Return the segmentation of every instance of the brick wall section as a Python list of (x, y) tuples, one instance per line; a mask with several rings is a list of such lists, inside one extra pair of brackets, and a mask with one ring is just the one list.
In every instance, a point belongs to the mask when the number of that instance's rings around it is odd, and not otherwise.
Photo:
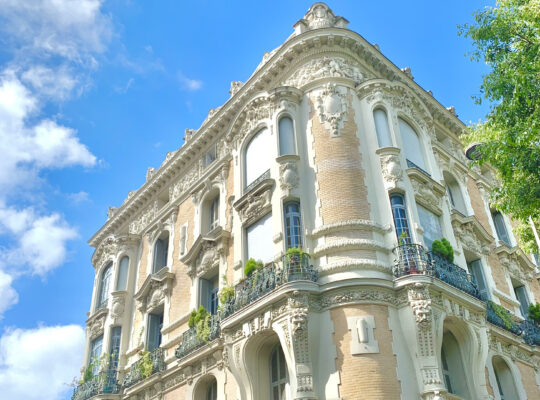
[(186, 399), (186, 384), (183, 384), (183, 385), (171, 391), (166, 393), (163, 397), (164, 400), (182, 400)]
[[(531, 400), (540, 398), (540, 389), (536, 382), (535, 377), (535, 372), (533, 368), (526, 364), (518, 361), (515, 362), (518, 367), (521, 375), (522, 384), (525, 391), (527, 395), (527, 398)], [(520, 383), (516, 381), (516, 384), (519, 388)]]
[[(355, 305), (335, 308), (331, 310), (331, 317), (335, 328), (334, 341), (337, 351), (336, 367), (340, 374), (339, 394), (342, 399), (349, 400), (359, 399), (382, 400), (400, 399), (401, 389), (397, 376), (397, 362), (392, 349), (392, 335), (388, 325), (388, 310), (386, 306), (376, 305)], [(375, 319), (374, 335), (379, 345), (379, 354), (373, 354), (351, 355), (350, 347), (351, 333), (347, 327), (347, 316), (373, 315)]]
[(507, 282), (504, 268), (501, 263), (498, 256), (492, 252), (488, 256), (488, 261), (491, 271), (492, 276), (495, 282), (497, 289), (506, 294), (510, 296), (510, 291), (509, 286)]
[(467, 188), (469, 196), (471, 201), (471, 205), (474, 211), (474, 214), (483, 227), (492, 235), (492, 230), (489, 223), (489, 218), (492, 218), (486, 213), (484, 202), (481, 194), (474, 180), (469, 178), (467, 182)]
[[(354, 121), (354, 110), (350, 107), (343, 127), (340, 131), (340, 137), (332, 137), (328, 129), (321, 123), (318, 115), (315, 111), (315, 105), (311, 103), (312, 111), (310, 117), (312, 124), (313, 143), (319, 188), (317, 195), (321, 202), (321, 214), (324, 224), (353, 219), (370, 219), (370, 206), (367, 199), (367, 188), (365, 184), (365, 173), (361, 166), (362, 157), (359, 149), (360, 143), (356, 135), (358, 129)], [(348, 104), (351, 105), (351, 99), (348, 95)]]
[(179, 245), (181, 226), (188, 222), (187, 244), (188, 242), (187, 250), (191, 246), (194, 240), (193, 235), (195, 208), (190, 196), (183, 203), (179, 205), (177, 220), (175, 224), (175, 244), (174, 248), (172, 272), (176, 275), (172, 287), (172, 291), (170, 299), (170, 304), (169, 321), (172, 323), (190, 311), (189, 307), (191, 295), (191, 280), (187, 273), (187, 266), (179, 261), (180, 250)]
[[(226, 184), (226, 196), (225, 200), (226, 206), (226, 214), (225, 229), (232, 232), (232, 227), (230, 223), (234, 211), (231, 205), (228, 200), (230, 196), (234, 195), (234, 166), (232, 162), (229, 165), (229, 171), (228, 178)], [(231, 236), (228, 246), (227, 265), (226, 271), (227, 281), (230, 284), (232, 284), (234, 280), (234, 240)]]

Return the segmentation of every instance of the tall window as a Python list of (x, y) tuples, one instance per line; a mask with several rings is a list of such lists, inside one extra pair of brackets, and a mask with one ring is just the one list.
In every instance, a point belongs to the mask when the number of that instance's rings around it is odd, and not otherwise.
[(127, 280), (129, 269), (129, 258), (125, 255), (121, 260), (119, 264), (119, 268), (116, 289), (118, 291), (122, 291), (126, 290), (127, 286)]
[(216, 159), (217, 158), (216, 145), (214, 144), (205, 154), (205, 167), (206, 167), (213, 163)]
[(510, 369), (505, 361), (500, 357), (497, 356), (493, 358), (493, 368), (496, 380), (497, 386), (501, 400), (519, 399), (519, 397), (514, 381), (513, 376)]
[(263, 261), (264, 263), (272, 261), (274, 256), (272, 222), (272, 214), (270, 213), (251, 225), (246, 229), (247, 249), (247, 258), (252, 258)]
[(452, 175), (447, 172), (443, 172), (443, 176), (446, 186), (446, 191), (452, 208), (456, 210), (465, 215), (467, 214), (465, 204), (460, 187), (456, 180)]
[(431, 250), (432, 243), (436, 240), (442, 239), (442, 233), (439, 216), (438, 216), (425, 208), (419, 205), (417, 206), (419, 217), (420, 223), (423, 229), (423, 236), (424, 242), (427, 248)]
[(153, 313), (148, 315), (148, 326), (147, 343), (147, 347), (148, 351), (152, 351), (160, 346), (162, 338), (161, 330), (163, 326), (163, 312), (159, 313)]
[(168, 231), (164, 231), (155, 243), (154, 248), (154, 259), (153, 263), (152, 274), (157, 272), (167, 265), (168, 250), (169, 240), (169, 235)]
[(213, 379), (211, 383), (209, 385), (206, 394), (206, 400), (217, 400), (217, 383), (216, 379)]
[(286, 243), (287, 249), (292, 248), (303, 248), (302, 239), (302, 227), (301, 220), (300, 203), (297, 201), (291, 201), (284, 204), (284, 213), (285, 225)]
[(515, 295), (520, 304), (520, 310), (523, 317), (524, 318), (528, 318), (529, 312), (528, 313), (529, 304), (530, 304), (525, 286), (519, 282), (519, 283), (512, 282)]
[(199, 305), (201, 305), (208, 311), (212, 314), (216, 314), (218, 305), (218, 289), (219, 291), (218, 276), (216, 275), (207, 279), (203, 278), (199, 278)]
[(441, 352), (441, 365), (446, 387), (449, 393), (455, 394), (466, 399), (470, 398), (469, 392), (466, 380), (466, 376), (464, 370), (464, 365), (462, 361), (460, 349), (457, 340), (451, 332), (444, 332)]
[(398, 240), (398, 244), (409, 243), (411, 240), (407, 215), (405, 204), (405, 200), (402, 194), (394, 194), (390, 196), (391, 206), (396, 233)]
[(100, 367), (99, 363), (102, 351), (103, 340), (103, 336), (99, 336), (92, 341), (89, 356), (89, 364), (92, 364), (93, 374), (96, 375), (99, 371), (99, 367)]
[(493, 211), (492, 213), (492, 217), (495, 227), (498, 239), (504, 242), (509, 246), (511, 246), (510, 239), (507, 231), (506, 226), (503, 215), (498, 211)]
[(111, 329), (110, 350), (109, 349), (110, 355), (110, 369), (116, 370), (118, 366), (118, 362), (120, 353), (121, 331), (121, 326), (116, 326)]
[(388, 147), (392, 146), (392, 143), (389, 128), (387, 114), (385, 110), (379, 108), (374, 110), (373, 115), (376, 131), (378, 142), (380, 148), (384, 147)]
[(105, 267), (102, 273), (100, 282), (98, 300), (96, 310), (98, 310), (106, 307), (107, 305), (110, 288), (110, 283), (112, 275), (112, 262)]
[(216, 228), (219, 224), (219, 195), (212, 200), (211, 206), (210, 204), (209, 220), (210, 224), (209, 229), (212, 230)]
[(295, 139), (293, 122), (291, 118), (286, 116), (287, 117), (282, 117), (279, 121), (279, 137), (280, 155), (285, 155), (296, 154), (295, 147)]
[(276, 345), (271, 354), (270, 363), (271, 361), (270, 370), (271, 394), (270, 398), (273, 400), (284, 400), (288, 398), (286, 392), (289, 381), (288, 378), (287, 367), (285, 359), (284, 354), (280, 345)]
[(483, 270), (481, 260), (478, 259), (466, 264), (467, 265), (469, 272), (472, 276), (477, 284), (480, 293), (484, 299), (489, 299), (489, 293), (487, 284)]
[(416, 166), (424, 170), (426, 169), (425, 163), (422, 151), (422, 147), (417, 133), (407, 122), (400, 118), (399, 117), (398, 121), (403, 144), (403, 149), (407, 160), (411, 162)]
[(272, 152), (269, 150), (273, 148), (271, 143), (269, 131), (267, 128), (263, 128), (252, 138), (246, 148), (245, 157), (245, 181), (245, 188), (252, 183), (269, 169), (271, 164), (271, 158)]

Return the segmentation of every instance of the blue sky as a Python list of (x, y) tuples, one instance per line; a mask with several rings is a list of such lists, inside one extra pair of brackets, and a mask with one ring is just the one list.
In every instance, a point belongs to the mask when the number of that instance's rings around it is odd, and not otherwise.
[[(278, 47), (292, 32), (292, 25), (305, 14), (312, 1), (235, 1), (35, 0), (0, 0), (0, 387), (6, 387), (11, 399), (68, 399), (70, 390), (66, 385), (78, 372), (82, 356), (83, 332), (93, 284), (92, 251), (86, 242), (105, 221), (108, 206), (119, 206), (130, 191), (143, 185), (147, 168), (159, 166), (167, 153), (181, 146), (185, 128), (198, 128), (210, 110), (227, 101), (231, 80), (246, 81), (261, 60), (264, 53)], [(472, 21), (472, 12), (493, 2), (471, 0), (450, 2), (344, 1), (327, 2), (335, 13), (350, 20), (349, 27), (380, 47), (382, 53), (399, 67), (410, 66), (416, 81), (446, 106), (454, 105), (463, 122), (478, 121), (488, 112), (487, 105), (475, 106), (471, 96), (479, 94), (479, 88), (486, 66), (469, 61), (470, 41), (457, 35), (457, 25)], [(27, 382), (43, 382), (30, 387)]]

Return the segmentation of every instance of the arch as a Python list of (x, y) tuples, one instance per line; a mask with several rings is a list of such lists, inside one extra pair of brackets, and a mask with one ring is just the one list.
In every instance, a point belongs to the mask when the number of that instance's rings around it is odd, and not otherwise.
[(294, 123), (292, 117), (287, 114), (282, 114), (278, 119), (279, 152), (279, 156), (288, 155), (293, 155), (297, 154), (296, 148), (295, 137), (295, 130)]
[(207, 374), (198, 379), (193, 391), (193, 400), (218, 400), (218, 382), (216, 377), (212, 374)]
[(108, 299), (110, 291), (110, 286), (112, 275), (112, 268), (113, 264), (111, 260), (105, 267), (100, 274), (99, 289), (96, 305), (96, 311), (107, 306)]
[(389, 147), (393, 146), (390, 131), (389, 123), (387, 114), (386, 109), (380, 106), (376, 106), (373, 111), (373, 117), (378, 143), (379, 148)]
[(492, 385), (494, 392), (498, 392), (499, 397), (497, 398), (502, 400), (519, 399), (520, 397), (515, 381), (514, 375), (511, 370), (508, 364), (503, 357), (496, 355), (491, 360), (492, 365), (495, 379), (495, 386)]
[(270, 138), (270, 130), (265, 126), (257, 131), (246, 143), (244, 154), (244, 166), (243, 170), (244, 180), (244, 187), (247, 187), (263, 174), (270, 168), (272, 159), (271, 157), (272, 153), (269, 149), (273, 148)]
[(464, 215), (467, 215), (467, 211), (464, 198), (463, 193), (459, 184), (455, 177), (447, 171), (443, 171), (443, 177), (445, 184), (448, 197), (451, 205), (453, 209), (455, 209)]
[(416, 166), (423, 170), (426, 170), (426, 164), (420, 136), (417, 131), (405, 117), (399, 115), (398, 119), (398, 123), (401, 136), (403, 151), (408, 162), (412, 162)]
[(156, 273), (163, 268), (167, 266), (168, 260), (169, 237), (170, 237), (168, 230), (164, 230), (158, 237), (154, 243), (153, 250), (153, 254), (152, 273)]

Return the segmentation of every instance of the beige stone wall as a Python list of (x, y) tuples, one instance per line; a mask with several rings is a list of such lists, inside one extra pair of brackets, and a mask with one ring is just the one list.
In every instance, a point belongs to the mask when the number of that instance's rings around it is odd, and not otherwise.
[(490, 216), (487, 214), (482, 196), (477, 186), (475, 181), (470, 177), (467, 182), (467, 189), (470, 199), (474, 214), (482, 226), (490, 233), (492, 232), (489, 222)]
[(163, 397), (164, 400), (187, 400), (186, 397), (186, 386), (185, 384), (183, 385), (178, 387), (171, 391), (166, 393)]
[[(334, 326), (334, 341), (337, 351), (336, 367), (340, 374), (339, 394), (343, 399), (348, 400), (361, 399), (380, 400), (400, 399), (401, 389), (397, 376), (397, 361), (392, 349), (392, 335), (388, 325), (388, 310), (386, 306), (378, 305), (353, 305), (331, 309), (331, 316)], [(373, 315), (375, 320), (374, 338), (378, 341), (380, 353), (376, 354), (351, 355), (350, 347), (351, 333), (347, 327), (347, 317)]]
[[(535, 372), (533, 368), (526, 364), (516, 360), (516, 365), (518, 366), (521, 376), (522, 384), (525, 391), (528, 399), (540, 399), (540, 389), (537, 384), (535, 378)], [(521, 382), (516, 382), (517, 386), (519, 386)]]
[(486, 387), (489, 395), (494, 396), (493, 388), (491, 386), (489, 379), (489, 372), (487, 366), (485, 369), (485, 373)]
[(234, 400), (238, 398), (237, 394), (238, 390), (238, 385), (235, 378), (229, 370), (225, 369), (226, 377), (225, 392), (226, 400)]
[(499, 258), (494, 252), (490, 252), (488, 256), (488, 262), (491, 270), (491, 274), (495, 283), (497, 289), (505, 294), (510, 295), (510, 289), (506, 277), (505, 270), (503, 266), (500, 262)]
[[(234, 195), (234, 165), (232, 161), (229, 165), (229, 169), (228, 178), (225, 186), (226, 188), (226, 196), (225, 200), (226, 208), (226, 220), (224, 225), (225, 227), (224, 229), (228, 231), (232, 231), (231, 221), (234, 211), (231, 204), (229, 204), (229, 197)], [(229, 243), (227, 257), (227, 266), (226, 271), (227, 283), (232, 284), (234, 280), (234, 240), (231, 236)]]

